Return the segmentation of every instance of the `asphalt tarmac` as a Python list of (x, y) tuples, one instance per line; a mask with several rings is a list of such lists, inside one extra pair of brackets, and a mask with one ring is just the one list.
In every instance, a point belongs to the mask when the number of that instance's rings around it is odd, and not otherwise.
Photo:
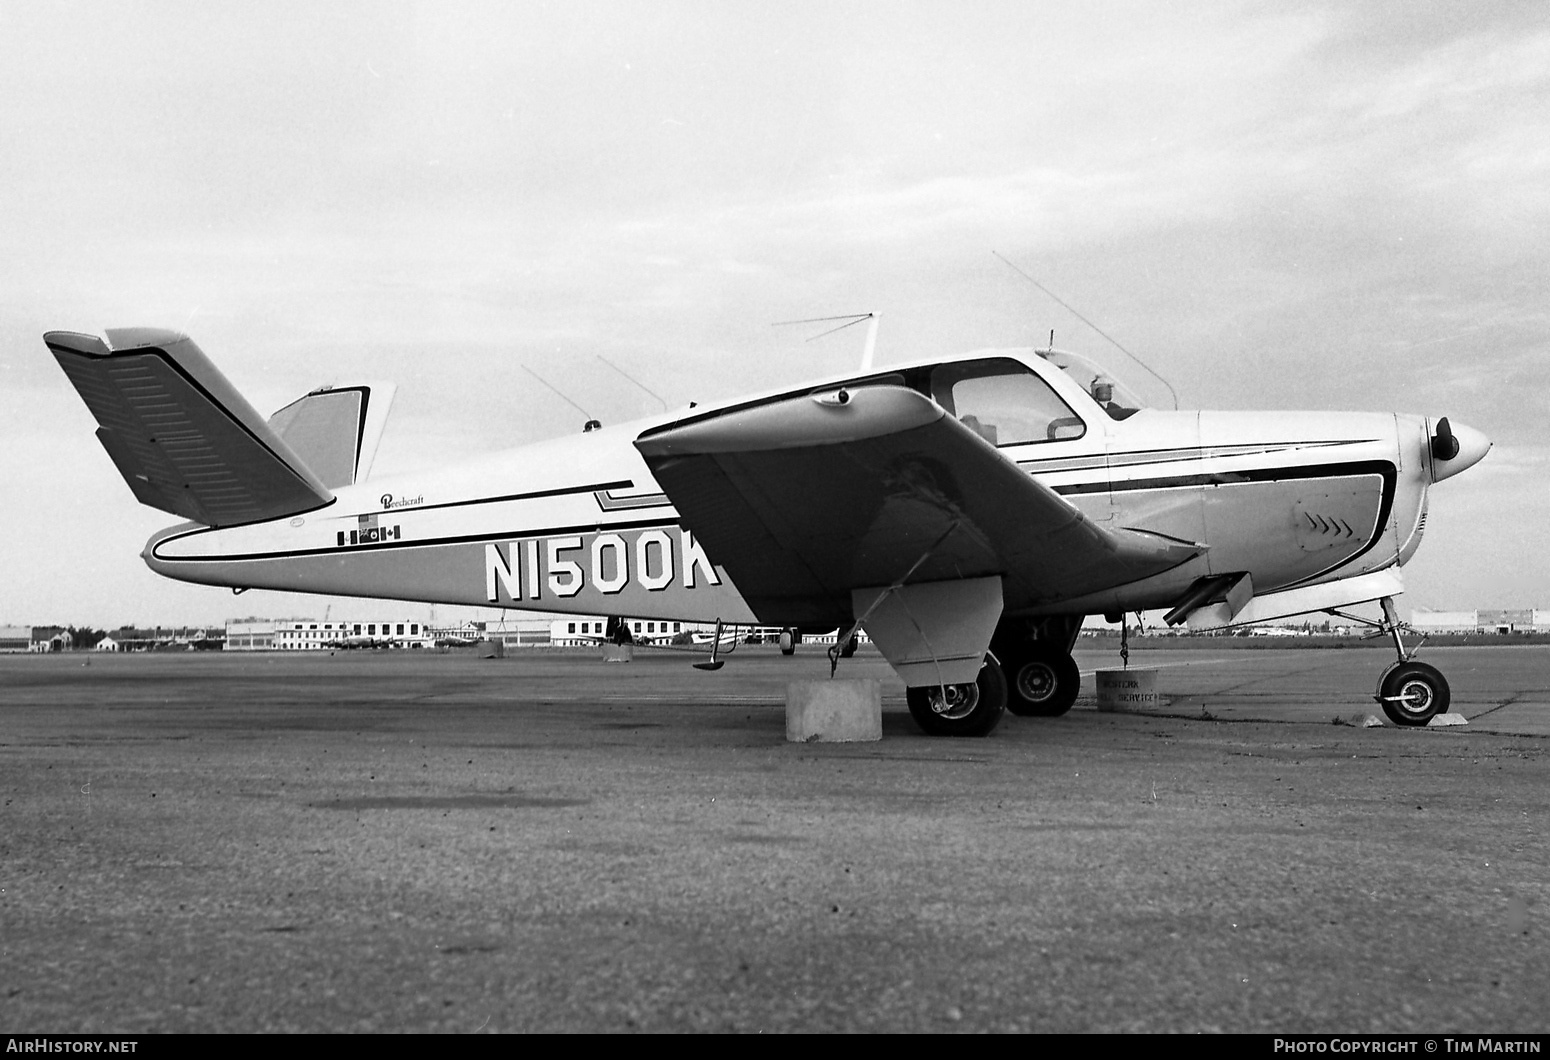
[[(789, 745), (784, 739), (784, 682), (828, 673), (822, 655), (741, 648), (718, 674), (695, 671), (677, 654), (606, 666), (590, 653), (527, 652), (499, 660), (417, 653), (0, 657), (0, 1032), (303, 1031), (1016, 1031), (1543, 1032), (1550, 1026), (1549, 847), (1550, 647), (1448, 648), (1422, 654), (1449, 675), (1466, 727), (1438, 730), (1363, 729), (1333, 722), (1368, 712), (1384, 649), (1220, 651), (1135, 652), (1132, 665), (1158, 665), (1168, 705), (1146, 715), (1097, 713), (1089, 694), (1062, 719), (1007, 719), (988, 740), (942, 740), (918, 735), (887, 666), (866, 650), (846, 670), (886, 679), (881, 743)], [(1118, 660), (1081, 652), (1084, 671)]]

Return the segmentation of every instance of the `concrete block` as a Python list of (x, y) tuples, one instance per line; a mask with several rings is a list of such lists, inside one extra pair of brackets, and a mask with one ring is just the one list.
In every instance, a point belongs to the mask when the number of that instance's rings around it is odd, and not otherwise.
[(1428, 722), (1426, 727), (1437, 727), (1462, 726), (1468, 724), (1467, 718), (1461, 714), (1455, 713), (1444, 713), (1433, 716)]
[(602, 660), (606, 663), (627, 663), (633, 661), (633, 644), (623, 644), (603, 643), (602, 648)]
[(1095, 673), (1098, 704), (1098, 710), (1105, 712), (1120, 712), (1153, 708), (1161, 706), (1161, 699), (1156, 690), (1158, 670), (1149, 668), (1130, 668), (1132, 669), (1100, 670)]
[(877, 741), (881, 739), (881, 701), (880, 682), (876, 679), (831, 679), (789, 682), (787, 686), (787, 740), (793, 742), (850, 742)]

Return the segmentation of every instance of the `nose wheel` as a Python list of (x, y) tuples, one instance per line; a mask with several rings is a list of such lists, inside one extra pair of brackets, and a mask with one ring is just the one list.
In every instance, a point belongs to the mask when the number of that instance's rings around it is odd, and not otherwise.
[(1436, 715), (1447, 711), (1450, 700), (1450, 687), (1440, 671), (1425, 663), (1406, 661), (1393, 664), (1381, 677), (1378, 688), (1377, 697), (1385, 713), (1397, 726), (1424, 726)]

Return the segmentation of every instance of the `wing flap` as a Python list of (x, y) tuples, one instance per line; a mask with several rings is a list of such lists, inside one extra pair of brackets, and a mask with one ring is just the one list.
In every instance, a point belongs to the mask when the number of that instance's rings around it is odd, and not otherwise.
[(44, 340), (99, 423), (98, 438), (140, 502), (211, 527), (273, 519), (314, 509), (330, 502), (333, 495), (228, 382), (192, 341), (177, 333), (154, 329), (109, 330), (107, 339), (66, 332), (49, 332)]
[(842, 404), (823, 394), (781, 400), (654, 428), (635, 442), (661, 487), (712, 559), (726, 570), (761, 621), (821, 623), (848, 619), (851, 589), (890, 585), (915, 566), (912, 583), (1001, 575), (1007, 608), (1013, 610), (1095, 592), (1165, 570), (1198, 554), (1199, 546), (1139, 533), (1105, 530), (1007, 459), (991, 445), (924, 395), (903, 386), (856, 387)]

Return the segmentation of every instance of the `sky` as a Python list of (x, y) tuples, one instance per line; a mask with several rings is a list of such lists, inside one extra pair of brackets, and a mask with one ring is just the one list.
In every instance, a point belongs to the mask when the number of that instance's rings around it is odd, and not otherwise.
[(1496, 447), (1481, 465), (1438, 486), (1401, 608), (1550, 607), (1550, 571), (1540, 533), (1550, 518), (1550, 25), (1541, 2), (943, 3), (154, 3), (0, 0), (0, 500), (8, 523), (0, 563), (0, 624), (207, 624), (247, 615), (376, 616), (383, 604), (181, 585), (150, 574), (138, 551), (172, 517), (137, 504), (92, 435), (96, 425), (40, 340), (42, 332), (147, 325), (185, 330), (265, 414), (322, 383), (389, 378), (401, 387), (374, 473), (401, 471), (577, 431), (580, 415), (523, 369), (538, 373), (604, 423), (655, 413), (662, 407), (609, 362), (676, 407), (848, 370), (859, 362), (863, 328), (820, 339), (774, 322), (852, 312), (879, 312), (878, 362), (1047, 341), (1101, 359), (1159, 404), (1167, 394), (1094, 330), (996, 258), (1002, 254), (1167, 378), (1185, 408), (1390, 410), (1447, 416), (1488, 433)]

